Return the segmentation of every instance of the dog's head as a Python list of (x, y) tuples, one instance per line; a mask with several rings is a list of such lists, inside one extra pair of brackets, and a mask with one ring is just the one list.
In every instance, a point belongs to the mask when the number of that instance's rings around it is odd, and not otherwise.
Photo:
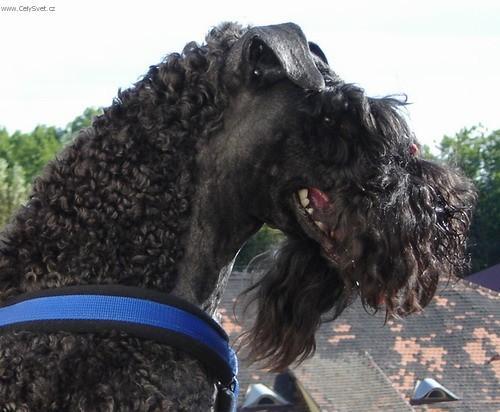
[(320, 48), (309, 42), (295, 24), (250, 28), (231, 46), (221, 76), (229, 96), (225, 127), (230, 133), (225, 137), (225, 155), (239, 188), (239, 201), (250, 216), (281, 229), (289, 240), (267, 259), (264, 276), (252, 289), (257, 305), (256, 323), (246, 336), (253, 359), (266, 359), (271, 368), (280, 369), (311, 354), (315, 347), (314, 334), (326, 314), (337, 316), (358, 295), (366, 307), (385, 310), (388, 315), (403, 315), (418, 311), (429, 303), (435, 292), (439, 277), (460, 273), (466, 265), (465, 244), (475, 193), (469, 181), (452, 169), (427, 161), (419, 156), (419, 146), (401, 113), (402, 101), (395, 98), (370, 98), (357, 86), (345, 83), (333, 72)]

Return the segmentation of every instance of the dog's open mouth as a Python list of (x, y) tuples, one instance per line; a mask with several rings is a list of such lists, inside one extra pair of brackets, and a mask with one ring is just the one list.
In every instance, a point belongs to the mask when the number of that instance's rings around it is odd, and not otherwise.
[(294, 196), (294, 204), (298, 222), (306, 234), (308, 236), (319, 243), (330, 259), (335, 263), (337, 259), (334, 249), (335, 236), (334, 225), (331, 221), (331, 217), (333, 213), (333, 203), (328, 195), (319, 189), (310, 187), (312, 188), (303, 188), (297, 191)]

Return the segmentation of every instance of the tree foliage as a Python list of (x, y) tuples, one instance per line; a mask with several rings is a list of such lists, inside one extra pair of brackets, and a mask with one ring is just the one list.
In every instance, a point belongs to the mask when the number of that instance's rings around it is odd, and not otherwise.
[(43, 126), (38, 126), (30, 133), (15, 132), (9, 139), (10, 159), (9, 163), (12, 165), (16, 163), (20, 165), (24, 171), (26, 178), (30, 181), (38, 174), (46, 163), (53, 158), (56, 153), (60, 150), (62, 146), (60, 138), (61, 132), (54, 127)]
[(253, 237), (249, 239), (239, 253), (234, 266), (238, 270), (244, 270), (252, 260), (252, 259), (275, 246), (285, 237), (282, 232), (276, 229), (273, 229), (266, 225), (264, 225)]
[(7, 160), (0, 158), (0, 226), (4, 225), (14, 210), (25, 201), (29, 188), (29, 186), (26, 181), (22, 167), (16, 163), (10, 168)]
[(472, 272), (477, 272), (500, 262), (500, 129), (489, 133), (482, 127), (477, 126), (469, 128), (464, 128), (453, 136), (445, 136), (442, 140), (440, 146), (440, 159), (461, 169), (475, 184), (478, 191), (478, 203), (473, 219), (471, 229), (470, 249), (472, 260)]
[(90, 107), (85, 109), (83, 113), (75, 118), (72, 122), (68, 123), (61, 140), (64, 143), (71, 141), (74, 136), (77, 132), (83, 128), (90, 126), (94, 117), (103, 113), (101, 108)]
[(0, 226), (4, 225), (13, 211), (24, 202), (34, 178), (39, 174), (47, 162), (52, 159), (62, 146), (71, 140), (76, 132), (82, 128), (90, 125), (94, 116), (101, 113), (101, 109), (87, 108), (82, 115), (78, 116), (63, 129), (39, 124), (31, 133), (24, 133), (17, 131), (10, 135), (5, 128), (0, 128)]

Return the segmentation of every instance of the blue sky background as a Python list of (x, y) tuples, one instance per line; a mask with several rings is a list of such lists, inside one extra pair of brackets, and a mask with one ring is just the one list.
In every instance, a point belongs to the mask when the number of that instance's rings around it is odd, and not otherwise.
[(30, 131), (38, 124), (64, 126), (88, 106), (108, 106), (119, 88), (127, 87), (145, 73), (149, 65), (159, 62), (167, 53), (180, 50), (190, 40), (201, 42), (210, 27), (224, 20), (260, 25), (292, 21), (300, 25), (309, 39), (319, 44), (329, 59), (332, 67), (347, 81), (357, 83), (373, 96), (405, 92), (413, 104), (408, 109), (411, 124), (420, 140), (429, 144), (464, 127), (481, 123), (490, 130), (500, 128), (500, 0), (454, 1), (442, 0), (400, 1), (270, 1), (148, 1), (115, 2), (46, 0), (0, 0), (0, 6), (29, 5), (55, 7), (55, 12), (0, 12), (0, 124), (11, 132), (15, 130)]

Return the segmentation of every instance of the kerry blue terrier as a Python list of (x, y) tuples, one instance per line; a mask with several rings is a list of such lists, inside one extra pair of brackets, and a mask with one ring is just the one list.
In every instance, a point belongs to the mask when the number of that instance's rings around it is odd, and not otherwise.
[[(385, 310), (388, 315), (403, 315), (420, 310), (432, 299), (439, 277), (459, 273), (467, 263), (464, 249), (475, 193), (470, 183), (456, 171), (421, 158), (419, 146), (401, 114), (402, 101), (395, 98), (369, 98), (360, 87), (345, 83), (330, 67), (320, 47), (307, 41), (299, 27), (293, 24), (247, 28), (227, 23), (210, 30), (204, 45), (189, 43), (181, 53), (170, 54), (130, 88), (124, 91), (47, 166), (35, 183), (28, 201), (4, 228), (0, 242), (0, 301), (7, 306), (21, 294), (80, 285), (113, 285), (132, 286), (179, 297), (213, 316), (231, 270), (231, 262), (246, 240), (266, 223), (283, 231), (288, 240), (270, 259), (266, 275), (253, 287), (257, 315), (254, 327), (243, 337), (252, 359), (265, 360), (272, 369), (281, 369), (312, 354), (315, 346), (314, 333), (326, 315), (338, 316), (357, 295), (366, 307)], [(215, 407), (216, 379), (212, 370), (186, 350), (112, 328), (91, 332), (19, 330), (0, 330), (0, 410), (4, 411), (206, 411)]]

